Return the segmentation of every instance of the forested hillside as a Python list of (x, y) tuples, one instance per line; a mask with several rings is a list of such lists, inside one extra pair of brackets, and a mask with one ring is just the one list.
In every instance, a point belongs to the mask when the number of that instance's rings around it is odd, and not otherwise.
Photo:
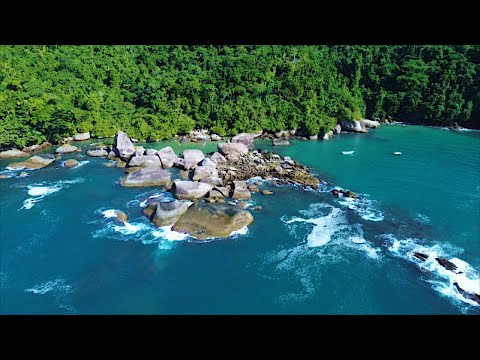
[(399, 120), (442, 125), (458, 122), (462, 126), (479, 128), (480, 104), (480, 46), (246, 46), (92, 46), (0, 46), (0, 147), (32, 145), (46, 140), (56, 142), (74, 133), (90, 131), (93, 136), (113, 136), (120, 128), (134, 138), (149, 140), (163, 139), (198, 128), (208, 128), (221, 136), (259, 130), (275, 131), (296, 128), (308, 135), (318, 134), (329, 130), (341, 119), (375, 118), (388, 114)]

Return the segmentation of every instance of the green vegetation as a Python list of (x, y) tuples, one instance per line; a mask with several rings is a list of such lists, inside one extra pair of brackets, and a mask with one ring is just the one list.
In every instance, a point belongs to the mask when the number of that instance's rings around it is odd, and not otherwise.
[(46, 141), (57, 142), (73, 133), (90, 131), (96, 137), (113, 136), (120, 128), (136, 139), (154, 140), (170, 138), (175, 134), (184, 134), (195, 128), (207, 128), (221, 136), (259, 130), (276, 131), (295, 128), (309, 136), (330, 130), (339, 119), (373, 118), (387, 114), (401, 120), (443, 125), (457, 122), (462, 126), (479, 127), (480, 91), (479, 84), (480, 46), (149, 46), (0, 46), (0, 147), (30, 145)]

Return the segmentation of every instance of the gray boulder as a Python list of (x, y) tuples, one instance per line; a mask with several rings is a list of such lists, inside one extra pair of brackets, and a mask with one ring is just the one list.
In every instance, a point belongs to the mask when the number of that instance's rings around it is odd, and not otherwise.
[(145, 155), (145, 148), (143, 146), (140, 146), (136, 147), (134, 155), (137, 156), (141, 156)]
[(79, 133), (74, 135), (73, 138), (76, 141), (82, 141), (90, 139), (90, 133), (88, 132), (84, 133)]
[(216, 152), (211, 156), (211, 160), (217, 164), (222, 164), (227, 162), (227, 160), (223, 155), (218, 152)]
[(30, 158), (24, 161), (12, 163), (8, 165), (8, 168), (13, 169), (20, 169), (24, 168), (29, 169), (36, 169), (45, 167), (49, 165), (53, 162), (55, 161), (55, 156), (52, 154), (44, 154), (40, 155), (37, 155)]
[(185, 170), (185, 160), (183, 158), (175, 157), (173, 165), (174, 166), (180, 169)]
[(342, 130), (349, 132), (358, 132), (363, 133), (367, 132), (367, 130), (364, 124), (359, 121), (355, 120), (341, 120), (340, 122)]
[(341, 133), (342, 129), (340, 124), (336, 124), (336, 126), (334, 128), (334, 133), (338, 134)]
[(139, 187), (156, 186), (160, 186), (165, 185), (170, 182), (170, 173), (162, 169), (161, 167), (149, 166), (137, 171), (130, 173), (121, 180), (120, 183), (122, 186), (129, 187)]
[(250, 199), (251, 197), (251, 193), (247, 186), (246, 182), (244, 181), (237, 180), (233, 182), (234, 184), (234, 190), (232, 195), (232, 199), (237, 200), (241, 200)]
[(248, 148), (253, 148), (253, 143), (255, 138), (260, 136), (263, 133), (261, 132), (257, 133), (241, 133), (233, 137), (230, 142), (233, 143), (240, 143), (244, 144)]
[(157, 155), (157, 150), (153, 149), (146, 149), (145, 152), (146, 155)]
[(234, 155), (247, 154), (248, 152), (248, 148), (245, 144), (241, 143), (219, 143), (218, 146), (219, 151), (224, 155)]
[(218, 173), (215, 167), (207, 166), (197, 166), (194, 171), (194, 174), (192, 178), (193, 181), (197, 181), (203, 178), (210, 176), (214, 177), (218, 177)]
[(308, 137), (310, 138), (308, 139), (313, 140), (317, 140), (318, 139), (318, 135), (312, 135)]
[(69, 153), (77, 151), (78, 147), (66, 144), (65, 144), (56, 149), (56, 153), (60, 154)]
[(222, 137), (216, 134), (212, 134), (211, 136), (211, 140), (214, 141), (218, 141), (222, 140)]
[(197, 164), (201, 162), (205, 157), (204, 153), (200, 150), (196, 149), (187, 149), (189, 150), (184, 150), (182, 154), (185, 162), (184, 166), (186, 170), (193, 169), (197, 166)]
[(161, 162), (159, 157), (155, 155), (144, 155), (142, 156), (133, 156), (130, 160), (128, 164), (128, 165), (132, 167), (134, 166), (145, 167), (154, 166), (161, 167)]
[(272, 140), (274, 146), (285, 146), (290, 145), (289, 141), (287, 139), (281, 138), (276, 138)]
[(115, 135), (114, 140), (113, 150), (117, 156), (123, 159), (128, 159), (132, 156), (131, 155), (135, 153), (135, 148), (132, 142), (128, 136), (122, 131), (117, 131), (119, 132)]
[(26, 152), (16, 149), (13, 149), (9, 150), (0, 152), (0, 158), (13, 158), (26, 157), (30, 156), (30, 154)]
[(149, 218), (156, 226), (161, 227), (171, 225), (175, 223), (188, 209), (189, 205), (185, 202), (181, 201), (173, 201), (169, 202), (154, 202), (148, 205), (146, 209), (144, 209), (144, 214), (148, 216)]
[(363, 122), (367, 128), (376, 128), (380, 126), (380, 122), (379, 121), (375, 121), (367, 119), (364, 119), (360, 121)]
[(214, 186), (222, 186), (223, 184), (223, 180), (219, 177), (212, 176), (208, 176), (200, 179), (199, 181), (205, 183), (210, 184)]
[(213, 189), (213, 186), (209, 184), (201, 182), (184, 181), (176, 180), (174, 183), (174, 195), (176, 199), (183, 200), (188, 200), (197, 199), (202, 197), (206, 195), (209, 191)]
[(160, 158), (162, 165), (163, 168), (169, 168), (173, 166), (174, 166), (174, 162), (177, 157), (176, 157), (175, 153), (171, 147), (167, 146), (157, 151), (157, 156)]
[(206, 158), (202, 160), (199, 165), (204, 167), (208, 167), (211, 168), (216, 169), (216, 163), (210, 159), (208, 158)]
[(87, 151), (87, 155), (94, 157), (100, 157), (107, 156), (108, 154), (108, 152), (104, 149), (97, 149), (93, 150), (89, 150)]

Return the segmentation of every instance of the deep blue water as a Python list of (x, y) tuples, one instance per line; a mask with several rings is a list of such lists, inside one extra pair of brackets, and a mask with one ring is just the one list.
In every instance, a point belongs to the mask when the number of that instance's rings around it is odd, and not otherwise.
[[(453, 286), (454, 280), (474, 289), (480, 286), (480, 132), (454, 132), (428, 127), (390, 125), (362, 134), (341, 134), (326, 142), (293, 140), (289, 147), (275, 147), (275, 151), (308, 165), (325, 182), (319, 191), (263, 183), (260, 189), (271, 189), (274, 195), (255, 194), (249, 203), (262, 206), (262, 210), (251, 210), (254, 220), (246, 233), (205, 243), (184, 240), (172, 241), (176, 234), (157, 229), (142, 215), (141, 202), (151, 195), (170, 196), (159, 188), (123, 188), (118, 183), (125, 170), (102, 166), (108, 160), (84, 157), (82, 167), (66, 169), (57, 162), (46, 168), (29, 172), (29, 177), (0, 179), (0, 313), (5, 314), (480, 314), (480, 308), (463, 299)], [(178, 154), (186, 148), (197, 147), (207, 152), (216, 150), (216, 144), (180, 144), (171, 141), (144, 145), (158, 149), (169, 143)], [(328, 193), (336, 185), (359, 193), (360, 200), (349, 203)], [(465, 274), (446, 272), (433, 259), (443, 255), (456, 263)], [(127, 227), (104, 215), (108, 209), (122, 210), (130, 217)], [(412, 251), (428, 253), (431, 260), (423, 264), (411, 256)], [(259, 140), (255, 147), (273, 148), (269, 141)], [(2, 172), (10, 161), (0, 160)], [(345, 150), (355, 150), (353, 155), (341, 155)], [(402, 151), (402, 156), (393, 156), (393, 151)]]

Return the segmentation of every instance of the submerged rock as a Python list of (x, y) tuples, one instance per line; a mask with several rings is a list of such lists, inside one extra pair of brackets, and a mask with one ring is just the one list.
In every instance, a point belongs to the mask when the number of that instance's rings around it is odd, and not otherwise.
[(88, 156), (97, 157), (104, 157), (108, 155), (108, 152), (104, 149), (96, 149), (94, 150), (88, 150), (87, 153)]
[(217, 203), (207, 203), (203, 202), (194, 204), (177, 220), (171, 229), (175, 231), (188, 234), (198, 239), (225, 237), (230, 236), (232, 232), (247, 226), (253, 221), (253, 217), (247, 210), (227, 204)]
[(121, 186), (132, 187), (161, 186), (167, 184), (170, 180), (170, 173), (166, 171), (159, 167), (150, 166), (150, 167), (143, 168), (137, 171), (130, 173), (121, 180), (120, 182)]
[(26, 157), (30, 156), (30, 154), (26, 152), (16, 149), (13, 149), (9, 150), (0, 152), (0, 158), (13, 158)]
[(64, 167), (69, 168), (75, 167), (78, 166), (79, 162), (77, 160), (73, 159), (69, 159), (64, 162)]
[(209, 184), (201, 182), (185, 181), (175, 180), (173, 188), (173, 193), (176, 198), (180, 200), (188, 200), (197, 199), (202, 197), (206, 195), (209, 191), (213, 189), (213, 186)]
[(422, 261), (426, 261), (428, 259), (428, 255), (422, 253), (414, 252), (413, 251), (413, 256)]
[(23, 168), (32, 169), (37, 169), (45, 167), (49, 165), (53, 162), (55, 161), (55, 156), (51, 154), (40, 154), (42, 155), (37, 155), (30, 158), (26, 160), (21, 162), (17, 162), (9, 164), (8, 167), (14, 169), (19, 169)]
[(171, 225), (175, 223), (187, 210), (189, 206), (186, 202), (180, 201), (173, 201), (171, 202), (154, 202), (150, 204), (144, 209), (144, 213), (156, 226), (161, 227)]
[(128, 217), (124, 212), (117, 210), (116, 211), (116, 216), (118, 220), (123, 222), (127, 222), (128, 218)]
[(441, 266), (448, 270), (452, 271), (457, 269), (457, 267), (456, 265), (445, 258), (442, 258), (440, 257), (435, 259)]

